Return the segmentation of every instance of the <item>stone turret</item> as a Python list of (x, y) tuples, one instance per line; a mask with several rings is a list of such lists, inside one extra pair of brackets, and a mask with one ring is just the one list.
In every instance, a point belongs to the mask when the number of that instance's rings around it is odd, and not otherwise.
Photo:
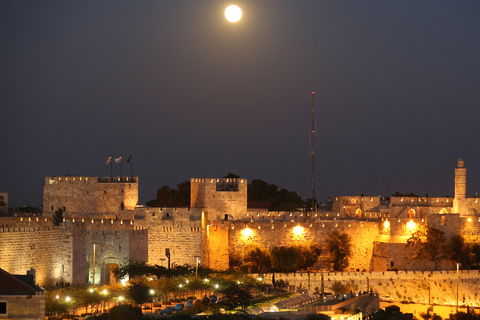
[(455, 196), (453, 210), (454, 213), (461, 213), (462, 209), (463, 209), (466, 198), (466, 181), (467, 177), (466, 176), (467, 170), (465, 166), (464, 162), (462, 158), (460, 158), (457, 163), (457, 167), (455, 169)]

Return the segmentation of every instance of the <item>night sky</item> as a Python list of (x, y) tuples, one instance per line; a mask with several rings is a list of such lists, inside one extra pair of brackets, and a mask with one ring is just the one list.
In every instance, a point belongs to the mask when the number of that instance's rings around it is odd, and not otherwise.
[[(133, 174), (140, 178), (139, 193), (141, 204), (153, 198), (159, 186), (176, 184), (191, 178), (218, 178), (231, 172), (249, 180), (258, 178), (296, 192), (305, 199), (311, 196), (311, 165), (309, 138), (311, 127), (311, 92), (315, 90), (316, 128), (316, 195), (322, 203), (328, 196), (357, 195), (388, 196), (395, 191), (453, 197), (454, 171), (458, 158), (462, 156), (468, 169), (467, 194), (471, 196), (480, 189), (480, 1), (289, 1), (271, 0), (234, 2), (243, 10), (243, 18), (237, 23), (229, 23), (222, 14), (230, 1), (130, 1), (82, 0), (22, 1), (0, 0), (0, 191), (9, 193), (10, 203), (16, 205), (42, 205), (44, 176), (110, 176), (110, 167), (104, 164), (109, 155), (123, 156), (123, 175), (130, 175), (130, 167), (125, 160), (133, 154)], [(120, 165), (114, 165), (114, 175), (120, 175)]]

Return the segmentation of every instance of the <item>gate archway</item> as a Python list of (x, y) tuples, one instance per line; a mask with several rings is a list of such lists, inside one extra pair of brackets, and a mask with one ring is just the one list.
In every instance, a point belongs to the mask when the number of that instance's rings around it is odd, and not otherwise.
[(120, 263), (120, 259), (117, 253), (112, 251), (108, 251), (102, 255), (101, 260), (101, 275), (100, 280), (103, 285), (113, 284), (119, 282), (115, 275), (115, 271), (119, 269)]

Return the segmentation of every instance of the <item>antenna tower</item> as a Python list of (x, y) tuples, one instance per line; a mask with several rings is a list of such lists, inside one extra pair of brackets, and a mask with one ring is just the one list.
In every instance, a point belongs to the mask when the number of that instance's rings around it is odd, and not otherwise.
[(312, 205), (312, 212), (317, 210), (315, 202), (315, 173), (314, 175), (315, 167), (315, 142), (314, 144), (315, 138), (315, 121), (314, 102), (314, 98), (315, 92), (312, 92), (312, 111), (311, 115), (312, 119), (311, 140), (311, 145), (310, 154), (312, 158), (312, 199), (311, 197)]

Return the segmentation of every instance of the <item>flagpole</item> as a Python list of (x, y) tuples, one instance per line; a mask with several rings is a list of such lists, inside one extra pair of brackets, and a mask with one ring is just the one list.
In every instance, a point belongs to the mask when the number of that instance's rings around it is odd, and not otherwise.
[(120, 181), (122, 181), (122, 175), (123, 177), (122, 168), (122, 161), (120, 161), (121, 169), (120, 177)]
[(113, 182), (113, 163), (114, 159), (112, 158), (110, 162), (111, 166), (111, 178), (110, 182)]

